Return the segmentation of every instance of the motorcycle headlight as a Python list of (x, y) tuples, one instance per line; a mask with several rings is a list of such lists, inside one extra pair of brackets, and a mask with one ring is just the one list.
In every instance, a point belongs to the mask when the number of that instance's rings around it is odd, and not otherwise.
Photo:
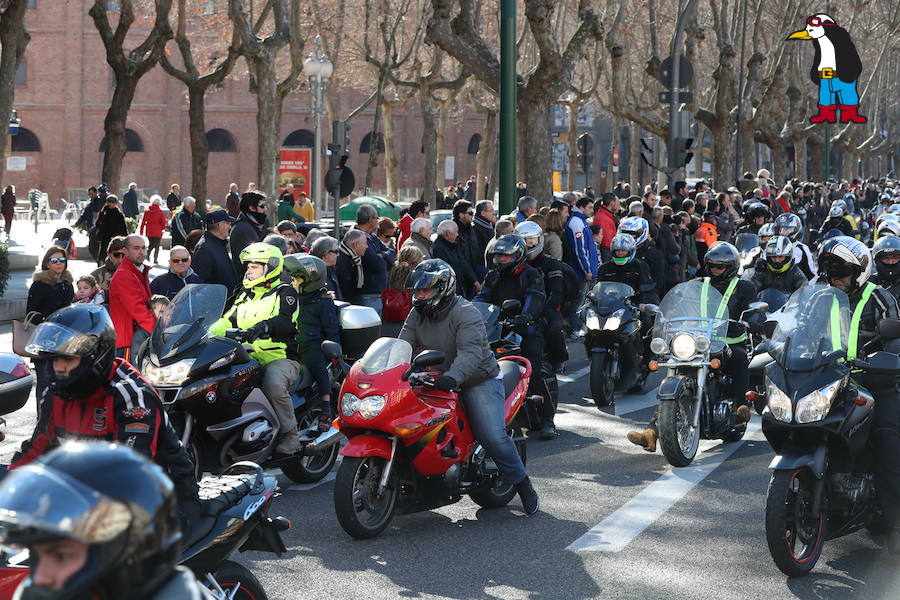
[(699, 336), (695, 338), (695, 342), (697, 351), (702, 352), (706, 352), (710, 347), (710, 339), (705, 336)]
[(697, 348), (695, 339), (690, 334), (679, 334), (674, 337), (671, 344), (672, 352), (675, 357), (681, 360), (687, 360), (694, 356)]
[(799, 423), (808, 423), (818, 421), (824, 419), (827, 415), (831, 407), (832, 402), (841, 384), (841, 380), (838, 380), (805, 396), (797, 402), (796, 421)]
[(343, 394), (340, 405), (340, 411), (343, 416), (348, 417), (352, 415), (358, 411), (357, 405), (359, 398), (353, 394), (348, 392)]
[(657, 355), (664, 355), (667, 351), (667, 346), (664, 339), (660, 338), (653, 338), (650, 344), (650, 348), (653, 353)]
[(379, 395), (373, 395), (360, 398), (353, 394), (348, 392), (342, 396), (340, 407), (341, 413), (344, 417), (349, 417), (358, 412), (360, 416), (366, 419), (371, 419), (377, 416), (383, 409), (386, 403), (386, 397)]
[(589, 330), (600, 330), (600, 324), (599, 317), (595, 310), (589, 307), (584, 310), (583, 316), (584, 320), (585, 328)]
[(767, 379), (766, 384), (766, 390), (768, 407), (773, 417), (780, 421), (789, 422), (792, 420), (792, 404), (789, 397), (771, 381)]
[(143, 366), (143, 375), (152, 385), (159, 386), (177, 386), (184, 382), (193, 366), (195, 359), (184, 359), (167, 366), (158, 367), (154, 365), (149, 360), (145, 360)]
[(610, 317), (608, 317), (603, 327), (604, 330), (609, 330), (613, 331), (617, 330), (621, 325), (621, 319), (624, 315), (624, 309), (619, 309), (613, 313)]

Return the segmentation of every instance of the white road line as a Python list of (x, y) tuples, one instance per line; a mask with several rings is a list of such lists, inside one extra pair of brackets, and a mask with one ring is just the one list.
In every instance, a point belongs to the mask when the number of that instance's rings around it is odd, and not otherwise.
[(589, 373), (590, 369), (590, 364), (572, 373), (566, 374), (556, 375), (560, 386), (575, 382), (585, 375)]
[[(618, 397), (614, 406), (614, 415), (620, 416), (639, 411), (655, 406), (657, 403), (656, 394), (655, 390), (644, 394), (626, 397)], [(578, 381), (590, 372), (590, 364), (574, 372), (567, 374), (557, 375), (560, 387)]]
[(740, 442), (728, 444), (719, 444), (708, 450), (702, 456), (698, 456), (690, 466), (676, 469), (672, 467), (625, 504), (568, 546), (567, 550), (582, 551), (619, 552), (625, 547), (734, 453), (746, 440), (760, 431), (760, 422), (756, 420), (749, 424), (744, 439)]

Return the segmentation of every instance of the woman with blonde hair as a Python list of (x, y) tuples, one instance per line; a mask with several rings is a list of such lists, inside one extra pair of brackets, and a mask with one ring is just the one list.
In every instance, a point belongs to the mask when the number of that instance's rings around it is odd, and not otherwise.
[(553, 258), (558, 260), (562, 260), (563, 252), (563, 245), (562, 238), (564, 234), (562, 215), (559, 210), (554, 208), (549, 211), (542, 226), (545, 232), (545, 239), (544, 252)]

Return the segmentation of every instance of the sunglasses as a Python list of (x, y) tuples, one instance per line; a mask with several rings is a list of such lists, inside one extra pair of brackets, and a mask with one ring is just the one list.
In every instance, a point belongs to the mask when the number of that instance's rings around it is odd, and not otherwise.
[(807, 19), (808, 24), (814, 27), (823, 26), (831, 26), (835, 25), (834, 23), (829, 21), (825, 21), (820, 18), (815, 16), (812, 16)]
[(175, 263), (185, 263), (189, 262), (190, 258), (183, 258), (179, 259), (177, 258), (174, 258), (170, 259), (170, 262)]
[(49, 264), (58, 264), (63, 263), (64, 265), (67, 261), (67, 259), (63, 257), (53, 257), (55, 258), (50, 258), (48, 261)]
[(113, 251), (112, 256), (116, 258), (120, 258), (124, 257), (124, 252), (114, 252)]
[(475, 212), (473, 211), (467, 211), (466, 214), (470, 216), (474, 216), (475, 214)]

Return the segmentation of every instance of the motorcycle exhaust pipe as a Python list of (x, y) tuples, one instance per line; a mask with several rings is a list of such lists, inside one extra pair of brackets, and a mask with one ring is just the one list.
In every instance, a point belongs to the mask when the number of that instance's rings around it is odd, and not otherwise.
[(318, 453), (322, 453), (329, 449), (337, 443), (339, 443), (343, 437), (339, 429), (333, 427), (327, 431), (322, 433), (316, 438), (307, 444), (304, 449), (304, 454)]

